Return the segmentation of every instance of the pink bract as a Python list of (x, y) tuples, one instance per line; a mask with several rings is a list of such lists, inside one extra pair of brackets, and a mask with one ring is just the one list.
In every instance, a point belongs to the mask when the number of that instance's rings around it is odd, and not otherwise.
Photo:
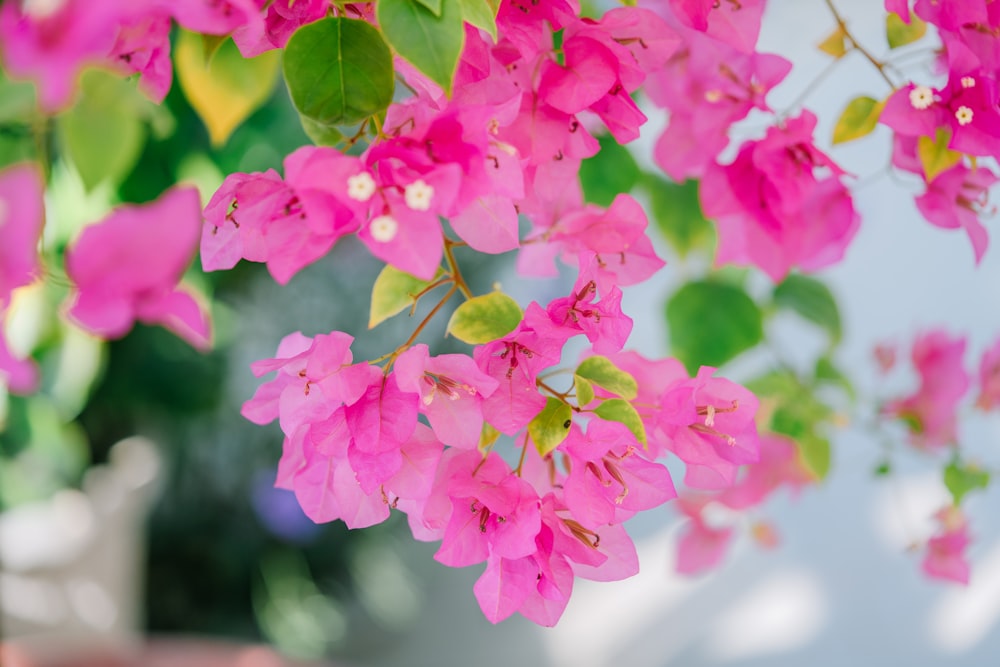
[(141, 206), (123, 205), (101, 221), (86, 228), (66, 252), (66, 273), (75, 286), (68, 300), (67, 314), (83, 328), (102, 337), (117, 338), (126, 335), (136, 321), (164, 326), (199, 349), (207, 348), (211, 339), (208, 313), (191, 291), (178, 285), (184, 272), (196, 253), (201, 224), (199, 195), (194, 188), (177, 187), (167, 192), (157, 201)]

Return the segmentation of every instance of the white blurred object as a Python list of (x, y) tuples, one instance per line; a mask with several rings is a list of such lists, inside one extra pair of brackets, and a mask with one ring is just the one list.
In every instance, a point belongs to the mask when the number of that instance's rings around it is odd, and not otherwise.
[(0, 624), (5, 638), (79, 645), (132, 646), (141, 628), (142, 566), (144, 559), (143, 524), (156, 494), (161, 462), (153, 442), (137, 436), (118, 443), (111, 449), (109, 464), (92, 468), (85, 476), (82, 491), (64, 490), (46, 502), (28, 504), (0, 514)]

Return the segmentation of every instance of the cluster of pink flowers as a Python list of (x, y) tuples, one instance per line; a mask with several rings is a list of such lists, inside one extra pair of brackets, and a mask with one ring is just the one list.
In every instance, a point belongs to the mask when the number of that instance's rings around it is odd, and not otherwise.
[[(743, 142), (730, 163), (719, 162), (731, 125), (755, 109), (770, 112), (764, 98), (792, 67), (783, 57), (755, 52), (764, 0), (674, 0), (612, 9), (596, 19), (582, 18), (574, 0), (501, 0), (496, 15), (497, 39), (468, 24), (451, 94), (399, 57), (395, 69), (413, 95), (389, 106), (368, 147), (356, 156), (318, 145), (300, 148), (285, 158), (283, 173), (230, 173), (203, 210), (195, 190), (179, 186), (145, 207), (124, 206), (82, 232), (66, 252), (66, 274), (74, 286), (65, 313), (80, 326), (107, 339), (122, 336), (138, 321), (161, 324), (200, 348), (211, 340), (207, 311), (180, 280), (198, 245), (204, 270), (230, 269), (242, 259), (262, 263), (282, 285), (351, 234), (391, 267), (470, 297), (450, 252), (458, 244), (489, 255), (517, 250), (519, 271), (529, 276), (557, 275), (556, 258), (577, 270), (571, 293), (543, 305), (532, 301), (513, 330), (464, 354), (432, 355), (427, 346), (408, 342), (378, 360), (354, 360), (348, 334), (286, 335), (273, 358), (252, 364), (256, 376), (273, 375), (242, 408), (254, 423), (279, 422), (284, 438), (276, 485), (293, 490), (306, 513), (317, 522), (341, 519), (352, 529), (373, 525), (402, 510), (416, 539), (441, 542), (436, 559), (455, 568), (486, 563), (474, 591), (486, 617), (495, 623), (517, 612), (540, 624), (554, 625), (566, 606), (576, 577), (610, 581), (635, 574), (638, 564), (624, 521), (678, 497), (664, 460), (673, 455), (685, 464), (684, 485), (696, 491), (677, 503), (689, 519), (680, 541), (679, 569), (693, 573), (718, 563), (734, 530), (711, 522), (705, 511), (712, 502), (738, 512), (757, 505), (781, 487), (799, 488), (812, 480), (793, 441), (757, 432), (755, 395), (704, 366), (692, 377), (674, 359), (652, 360), (624, 350), (633, 322), (621, 309), (622, 287), (645, 281), (665, 264), (653, 250), (642, 205), (624, 193), (606, 208), (585, 203), (579, 179), (580, 163), (600, 150), (594, 134), (605, 131), (621, 144), (635, 140), (646, 117), (632, 96), (641, 88), (671, 115), (654, 157), (673, 179), (700, 178), (703, 209), (719, 226), (719, 263), (753, 264), (778, 281), (793, 268), (813, 270), (839, 261), (859, 224), (843, 171), (812, 143), (817, 118), (808, 111), (775, 121), (762, 138)], [(232, 37), (245, 57), (284, 46), (297, 28), (345, 9), (326, 0), (25, 1), (0, 5), (0, 54), (7, 72), (37, 80), (42, 109), (53, 113), (71, 104), (79, 72), (93, 64), (136, 76), (150, 98), (161, 101), (172, 83), (169, 34), (173, 22), (193, 32)], [(970, 155), (1000, 156), (995, 90), (996, 54), (968, 25), (992, 26), (985, 8), (948, 12), (921, 0), (915, 10), (943, 32), (952, 79), (941, 91), (911, 86), (890, 98), (883, 120), (899, 133), (896, 165), (916, 170), (919, 139), (947, 130), (952, 148)], [(38, 278), (43, 186), (36, 169), (20, 165), (0, 174), (0, 317), (7, 311), (12, 290)], [(924, 380), (919, 393), (887, 406), (887, 413), (913, 421), (923, 447), (954, 440), (954, 408), (970, 381), (953, 370), (964, 346), (932, 334), (913, 355)], [(917, 204), (936, 225), (967, 228), (980, 257), (986, 239), (975, 214), (995, 176), (985, 168), (959, 164), (933, 179)], [(31, 391), (38, 378), (33, 365), (12, 355), (0, 337), (0, 372), (14, 391)], [(951, 517), (931, 559), (937, 572), (954, 572), (954, 546), (968, 539)], [(1000, 349), (984, 357), (981, 406), (999, 403)], [(598, 377), (552, 386), (562, 365), (600, 369)], [(590, 343), (577, 365), (566, 360), (565, 345), (581, 335)], [(351, 18), (376, 23), (371, 4), (348, 5)], [(531, 230), (521, 239), (519, 217), (527, 217)], [(505, 458), (501, 436), (514, 443)]]
[(734, 2), (674, 2), (660, 9), (682, 41), (665, 68), (654, 75), (646, 89), (654, 103), (669, 110), (669, 124), (656, 145), (655, 160), (674, 180), (701, 179), (700, 198), (705, 215), (716, 222), (719, 238), (716, 262), (758, 266), (777, 282), (793, 268), (812, 271), (840, 261), (860, 222), (843, 179), (845, 172), (812, 144), (816, 117), (808, 110), (793, 118), (777, 119), (763, 139), (744, 141), (732, 163), (720, 163), (717, 156), (729, 145), (729, 128), (753, 109), (770, 112), (765, 96), (788, 74), (792, 64), (779, 56), (755, 51), (764, 1)]
[[(984, 351), (978, 365), (978, 379), (966, 370), (964, 360), (967, 344), (965, 337), (953, 337), (943, 330), (930, 330), (914, 339), (910, 354), (910, 360), (919, 377), (918, 387), (911, 394), (886, 402), (882, 408), (882, 416), (901, 421), (907, 429), (911, 446), (928, 453), (951, 452), (954, 462), (960, 454), (959, 410), (972, 389), (975, 394), (975, 406), (983, 411), (993, 410), (1000, 406), (1000, 340)], [(943, 508), (935, 516), (940, 526), (938, 533), (928, 541), (923, 567), (928, 576), (968, 583), (970, 569), (964, 553), (971, 541), (967, 520), (957, 501), (964, 493), (956, 497), (956, 503)], [(895, 350), (887, 345), (876, 350), (883, 372), (890, 372), (895, 365)]]
[[(1000, 177), (988, 166), (975, 158), (983, 157), (1000, 158), (1000, 110), (997, 94), (1000, 54), (996, 37), (1000, 19), (988, 0), (948, 1), (917, 0), (911, 8), (916, 17), (936, 27), (943, 46), (938, 65), (947, 73), (947, 82), (940, 88), (912, 82), (895, 91), (886, 101), (879, 120), (895, 132), (893, 166), (923, 177), (927, 190), (916, 198), (917, 207), (929, 222), (944, 229), (964, 229), (971, 241), (977, 263), (987, 249), (988, 235), (979, 218), (993, 211), (988, 202), (989, 189)], [(921, 141), (928, 145), (941, 144), (955, 154), (941, 168), (928, 168), (917, 152)], [(886, 11), (895, 12), (907, 24), (912, 20), (908, 0), (885, 0)]]

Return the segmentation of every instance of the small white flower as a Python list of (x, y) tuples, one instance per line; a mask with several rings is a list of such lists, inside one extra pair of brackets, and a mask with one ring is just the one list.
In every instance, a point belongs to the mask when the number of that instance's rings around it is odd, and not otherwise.
[(976, 86), (976, 81), (974, 77), (970, 76), (963, 76), (960, 81), (962, 87), (966, 89), (972, 88)]
[(928, 86), (916, 86), (909, 92), (909, 100), (912, 107), (918, 110), (923, 110), (929, 108), (934, 101), (933, 92)]
[(388, 215), (380, 215), (372, 220), (370, 224), (370, 232), (373, 239), (381, 243), (386, 243), (392, 240), (396, 236), (398, 229), (398, 224), (396, 220)]
[(429, 185), (420, 178), (406, 186), (404, 193), (405, 203), (410, 209), (418, 211), (427, 211), (430, 207), (431, 202), (434, 192), (433, 187)]
[(955, 111), (955, 116), (960, 126), (965, 126), (972, 122), (973, 116), (973, 112), (968, 106), (961, 106)]
[(352, 199), (361, 202), (366, 202), (372, 197), (376, 190), (376, 184), (372, 176), (367, 172), (362, 172), (347, 179), (348, 189), (348, 196)]

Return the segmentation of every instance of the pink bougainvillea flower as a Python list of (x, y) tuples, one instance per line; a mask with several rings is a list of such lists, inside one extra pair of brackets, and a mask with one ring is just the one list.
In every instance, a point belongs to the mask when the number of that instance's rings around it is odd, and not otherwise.
[(199, 196), (194, 188), (178, 187), (166, 192), (158, 201), (142, 206), (123, 205), (100, 222), (86, 228), (66, 252), (66, 272), (75, 285), (68, 302), (68, 315), (83, 328), (102, 337), (115, 338), (124, 336), (137, 321), (166, 327), (199, 349), (207, 349), (210, 339), (210, 326), (207, 312), (190, 291), (177, 286), (185, 270), (196, 253), (201, 222)]
[[(229, 175), (205, 207), (201, 241), (202, 266), (206, 270), (231, 268), (241, 257), (251, 261), (266, 262), (269, 271), (277, 282), (285, 284), (301, 269), (325, 255), (341, 237), (356, 230), (359, 200), (350, 196), (352, 177), (365, 172), (358, 159), (326, 147), (305, 146), (291, 153), (284, 159), (285, 175), (284, 181), (273, 171), (248, 174), (237, 173)], [(366, 202), (374, 193), (373, 187), (366, 191)]]
[(485, 458), (477, 451), (461, 452), (451, 459), (447, 475), (443, 482), (445, 491), (451, 500), (451, 509), (440, 547), (435, 556), (436, 560), (450, 566), (461, 567), (485, 561), (491, 554), (512, 560), (536, 553), (535, 538), (541, 528), (540, 500), (532, 486), (516, 475), (497, 453), (490, 451)]
[(38, 168), (31, 164), (19, 164), (0, 171), (0, 379), (12, 392), (22, 394), (30, 393), (36, 389), (38, 381), (38, 369), (30, 359), (20, 359), (14, 356), (7, 346), (3, 331), (5, 316), (14, 289), (34, 282), (41, 270), (38, 254), (38, 247), (44, 219), (43, 194), (43, 182)]
[(172, 69), (169, 40), (171, 25), (170, 17), (164, 12), (150, 12), (129, 17), (121, 24), (116, 39), (107, 59), (115, 69), (125, 76), (139, 74), (139, 86), (151, 100), (161, 104), (170, 89), (172, 81)]
[(730, 44), (747, 53), (753, 52), (756, 48), (765, 2), (764, 0), (669, 0), (669, 6), (681, 24), (696, 31), (703, 32), (721, 42)]
[(975, 405), (981, 409), (988, 410), (1000, 407), (1000, 339), (984, 352), (979, 365), (979, 394)]
[(153, 0), (152, 5), (169, 12), (179, 25), (193, 32), (216, 35), (227, 35), (244, 26), (254, 23), (263, 23), (263, 17), (260, 12), (260, 7), (265, 3), (261, 0)]
[(435, 434), (444, 444), (459, 448), (472, 449), (478, 446), (483, 424), (482, 405), (483, 398), (492, 394), (498, 386), (497, 380), (483, 373), (469, 355), (449, 354), (430, 357), (426, 345), (420, 344), (412, 347), (397, 358), (394, 367), (394, 378), (402, 391), (420, 394), (419, 410), (425, 414)]
[(682, 497), (677, 500), (677, 507), (689, 518), (678, 540), (678, 549), (675, 569), (678, 573), (690, 575), (700, 574), (719, 565), (724, 558), (734, 532), (732, 527), (716, 527), (709, 524), (704, 517), (704, 508), (711, 498), (705, 497)]
[[(716, 263), (755, 264), (777, 282), (796, 266), (812, 272), (840, 260), (858, 228), (860, 219), (854, 208), (850, 193), (839, 180), (843, 173), (832, 160), (813, 146), (812, 135), (817, 119), (811, 112), (804, 111), (801, 116), (786, 121), (782, 126), (770, 128), (763, 140), (746, 142), (732, 164), (710, 166), (701, 182), (700, 197), (705, 214), (716, 221), (719, 234), (719, 244)], [(825, 170), (828, 175), (817, 177), (817, 170)]]
[(615, 286), (599, 301), (595, 302), (597, 291), (596, 263), (592, 262), (580, 274), (573, 288), (573, 292), (570, 296), (556, 299), (549, 303), (546, 310), (552, 323), (560, 330), (560, 334), (565, 340), (582, 332), (591, 343), (596, 354), (611, 354), (621, 350), (632, 330), (633, 321), (621, 311), (622, 291)]
[(913, 364), (920, 376), (920, 385), (914, 393), (907, 397), (888, 403), (884, 409), (885, 413), (903, 420), (909, 427), (913, 444), (922, 448), (938, 448), (955, 442), (957, 435), (957, 405), (971, 385), (970, 377), (962, 365), (967, 340), (961, 337), (951, 338), (946, 332), (935, 330), (919, 336), (914, 342), (911, 354)]
[(787, 75), (791, 68), (790, 61), (776, 55), (756, 52), (744, 53), (727, 43), (697, 33), (685, 34), (685, 44), (669, 60), (664, 67), (651, 73), (644, 89), (656, 105), (670, 111), (669, 123), (654, 148), (654, 160), (675, 181), (681, 182), (688, 178), (701, 178), (708, 167), (729, 143), (729, 128), (733, 123), (746, 117), (752, 109), (769, 110), (765, 100), (767, 93)]
[(63, 109), (72, 101), (78, 75), (86, 65), (99, 64), (113, 48), (124, 5), (116, 1), (90, 2), (86, 0), (45, 0), (29, 2), (5, 1), (0, 7), (0, 59), (8, 72), (15, 77), (33, 79), (37, 84), (41, 109), (50, 113)]
[(965, 554), (967, 548), (971, 541), (967, 521), (960, 509), (949, 505), (937, 512), (935, 518), (939, 524), (939, 532), (928, 540), (926, 553), (921, 565), (922, 569), (927, 576), (938, 579), (948, 580), (967, 585), (970, 577), (970, 566)]
[(949, 149), (970, 155), (1000, 157), (1000, 111), (997, 107), (997, 83), (994, 73), (983, 69), (977, 58), (960, 43), (951, 43), (948, 52), (948, 83), (938, 90), (924, 85), (909, 84), (890, 95), (879, 121), (902, 135), (935, 138), (940, 131), (947, 132)]
[(11, 392), (17, 394), (30, 394), (37, 390), (39, 382), (39, 372), (37, 367), (31, 359), (22, 359), (14, 356), (8, 348), (3, 335), (3, 321), (0, 317), (0, 386), (4, 386)]
[(525, 426), (545, 405), (546, 400), (536, 386), (536, 378), (540, 372), (558, 363), (561, 355), (562, 341), (550, 334), (548, 330), (554, 328), (545, 312), (534, 302), (528, 306), (524, 320), (514, 331), (501, 339), (475, 347), (473, 357), (479, 369), (498, 382), (497, 389), (483, 399), (483, 414), (486, 421), (503, 433), (513, 435)]
[(758, 462), (760, 446), (754, 419), (759, 402), (749, 390), (726, 379), (713, 377), (715, 368), (702, 367), (693, 379), (680, 381), (666, 389), (660, 400), (661, 409), (657, 417), (658, 426), (667, 437), (665, 446), (687, 464), (684, 481), (690, 488), (718, 489), (733, 485), (740, 465)]
[(331, 6), (329, 0), (278, 0), (268, 4), (263, 21), (253, 20), (233, 31), (233, 39), (244, 57), (250, 58), (270, 50), (284, 47), (293, 33), (300, 27), (324, 17)]
[(958, 165), (938, 175), (928, 184), (926, 192), (915, 200), (918, 208), (923, 216), (934, 225), (948, 229), (964, 229), (968, 235), (972, 244), (976, 262), (980, 263), (988, 244), (987, 232), (978, 217), (988, 211), (988, 199), (990, 188), (1000, 179), (988, 167), (982, 166), (971, 169), (962, 164)]
[(814, 475), (803, 465), (796, 443), (789, 438), (774, 434), (760, 435), (760, 462), (745, 467), (742, 477), (732, 486), (722, 491), (718, 498), (719, 502), (733, 509), (740, 510), (759, 505), (776, 490), (783, 486), (789, 486), (794, 491), (814, 481)]
[(600, 420), (592, 420), (585, 435), (574, 427), (571, 436), (559, 446), (570, 458), (570, 472), (564, 484), (565, 501), (575, 520), (584, 528), (595, 529), (608, 524), (619, 524), (641, 511), (658, 506), (676, 497), (676, 492), (669, 472), (664, 465), (649, 460), (642, 455), (642, 448), (624, 425)]
[(9, 306), (11, 292), (17, 288), (31, 283), (40, 273), (38, 247), (44, 219), (43, 196), (43, 183), (39, 169), (33, 164), (19, 164), (0, 171), (0, 314)]

